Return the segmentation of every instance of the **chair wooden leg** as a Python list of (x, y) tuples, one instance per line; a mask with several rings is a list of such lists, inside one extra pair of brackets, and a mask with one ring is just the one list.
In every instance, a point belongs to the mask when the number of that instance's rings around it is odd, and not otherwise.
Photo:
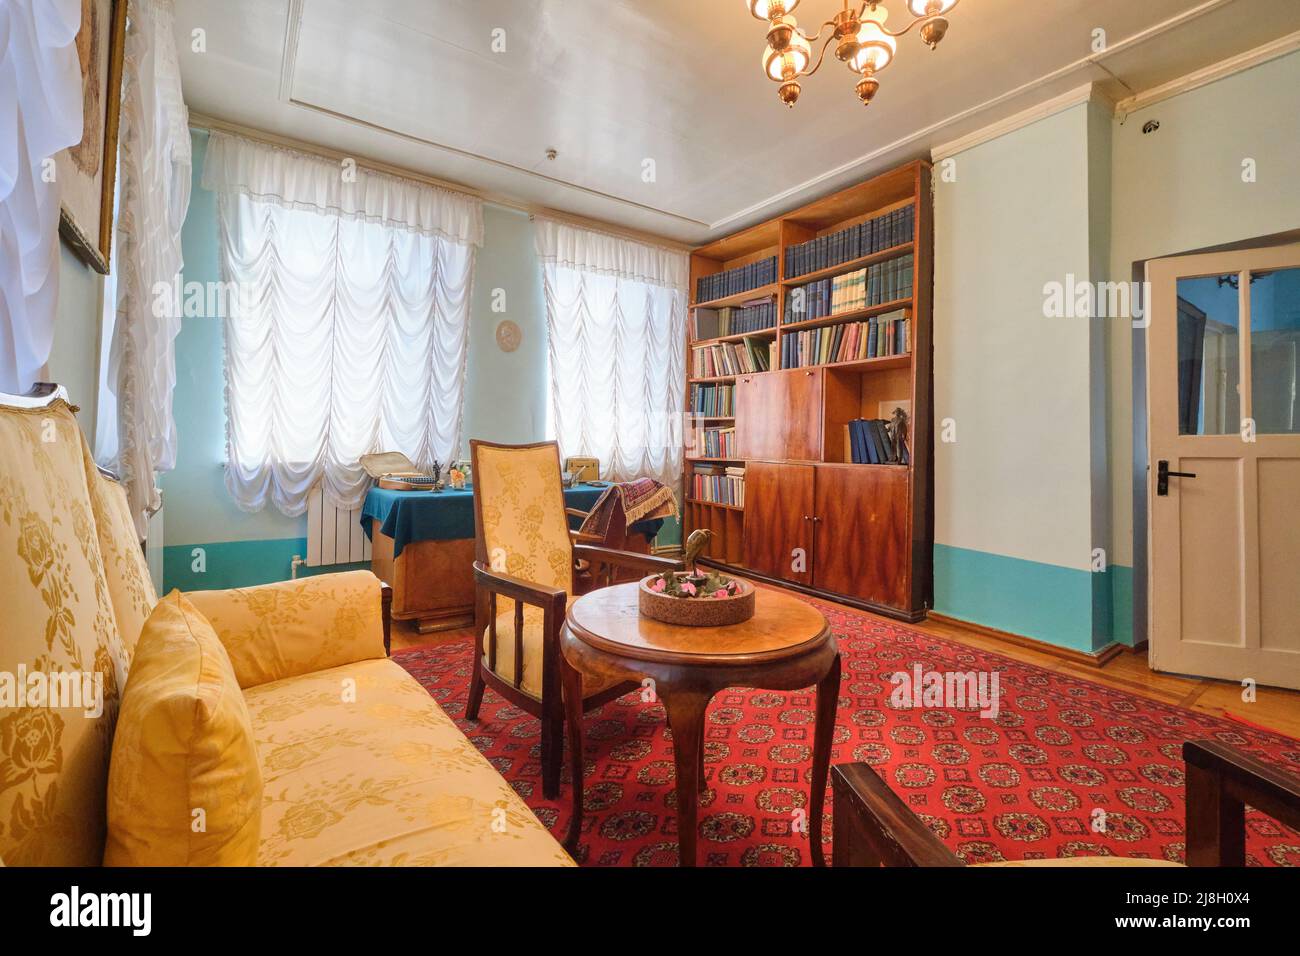
[(557, 693), (552, 699), (544, 704), (544, 713), (542, 719), (541, 760), (542, 764), (543, 798), (550, 800), (558, 799), (559, 794), (563, 752), (564, 710), (561, 695)]
[(583, 814), (584, 774), (582, 735), (582, 724), (583, 706), (581, 673), (571, 666), (561, 655), (562, 678), (572, 781), (572, 813), (569, 827), (564, 842), (565, 849), (572, 855), (576, 854), (581, 832)]
[(465, 715), (467, 720), (477, 720), (482, 699), (485, 685), (481, 670), (482, 665), (481, 660), (476, 658), (473, 667)]

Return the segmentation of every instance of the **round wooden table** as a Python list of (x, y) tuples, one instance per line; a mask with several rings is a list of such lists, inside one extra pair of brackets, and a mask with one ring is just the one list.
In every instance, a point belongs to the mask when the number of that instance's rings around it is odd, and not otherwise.
[(791, 691), (816, 685), (817, 697), (811, 783), (809, 831), (813, 865), (825, 866), (821, 842), (822, 818), (841, 669), (837, 645), (823, 615), (811, 605), (781, 592), (759, 588), (754, 615), (749, 621), (730, 626), (697, 628), (665, 624), (639, 616), (637, 581), (590, 592), (571, 603), (561, 638), (562, 675), (574, 793), (573, 815), (565, 845), (574, 850), (580, 834), (583, 788), (582, 729), (582, 681), (586, 676), (607, 682), (652, 679), (655, 695), (663, 702), (672, 734), (676, 780), (680, 865), (693, 866), (696, 861), (698, 791), (704, 788), (703, 768), (705, 713), (712, 696), (721, 689), (736, 686)]

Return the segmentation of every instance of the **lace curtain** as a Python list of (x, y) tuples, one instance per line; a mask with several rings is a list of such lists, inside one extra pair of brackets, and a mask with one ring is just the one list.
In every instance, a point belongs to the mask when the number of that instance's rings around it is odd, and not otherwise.
[(0, 391), (19, 394), (30, 389), (50, 355), (57, 304), (59, 193), (57, 182), (47, 182), (43, 162), (60, 150), (79, 142), (82, 135), (82, 88), (75, 40), (81, 21), (80, 0), (6, 0), (0, 4)]
[(401, 451), (422, 467), (454, 458), (460, 446), (470, 296), (475, 250), (482, 242), (482, 206), (478, 199), (322, 158), (214, 132), (208, 144), (202, 186), (217, 191), (226, 315), (227, 486), (240, 508), (256, 512), (269, 502), (286, 515), (303, 514), (310, 489), (321, 481), (326, 502), (344, 509), (359, 508), (369, 481), (357, 460), (370, 451)]
[(684, 350), (689, 260), (685, 254), (554, 221), (536, 219), (536, 248), (542, 263), (549, 335), (552, 424), (563, 455), (599, 457), (602, 477), (614, 481), (651, 476), (673, 487), (679, 483), (682, 464), (682, 420), (684, 397)]
[(103, 377), (109, 394), (102, 394), (97, 437), (97, 458), (121, 476), (140, 538), (144, 538), (149, 516), (162, 505), (154, 476), (175, 466), (177, 438), (172, 406), (175, 372), (174, 341), (182, 325), (175, 304), (180, 297), (170, 294), (182, 268), (181, 233), (191, 192), (191, 145), (174, 38), (172, 0), (132, 0), (127, 26), (119, 134), (118, 193), (113, 270), (106, 287), (107, 330), (111, 330), (111, 353)]

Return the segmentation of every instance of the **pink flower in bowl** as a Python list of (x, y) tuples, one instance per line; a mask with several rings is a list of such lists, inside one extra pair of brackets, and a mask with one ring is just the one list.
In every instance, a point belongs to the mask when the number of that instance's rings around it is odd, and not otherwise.
[(682, 591), (690, 596), (694, 596), (696, 593), (696, 588), (694, 584), (689, 581), (683, 581), (681, 585)]
[(659, 592), (663, 592), (666, 588), (666, 582), (664, 578), (660, 577), (651, 583), (650, 588), (652, 591)]
[(720, 588), (713, 593), (713, 597), (716, 599), (720, 599), (729, 597), (730, 595), (727, 589), (723, 588)]

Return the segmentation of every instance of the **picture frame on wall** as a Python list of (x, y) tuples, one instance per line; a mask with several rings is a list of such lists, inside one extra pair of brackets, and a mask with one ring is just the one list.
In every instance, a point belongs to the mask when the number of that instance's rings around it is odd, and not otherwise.
[(82, 17), (76, 43), (82, 77), (84, 132), (80, 143), (59, 152), (55, 158), (55, 172), (61, 193), (60, 237), (81, 260), (101, 274), (108, 274), (110, 268), (123, 59), (127, 16), (127, 0), (81, 0)]

